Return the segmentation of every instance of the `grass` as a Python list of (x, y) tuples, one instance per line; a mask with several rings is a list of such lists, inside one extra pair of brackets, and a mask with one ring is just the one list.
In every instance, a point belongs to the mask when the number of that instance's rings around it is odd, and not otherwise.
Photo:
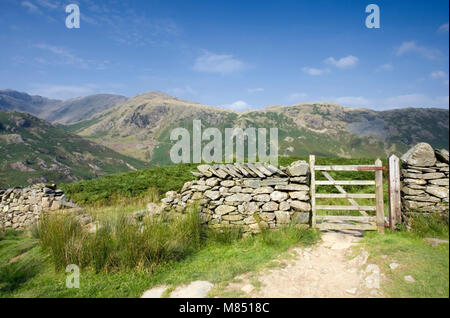
[(69, 264), (77, 264), (81, 269), (92, 268), (97, 272), (130, 269), (143, 269), (150, 272), (158, 265), (182, 259), (199, 249), (201, 229), (196, 209), (193, 209), (181, 217), (164, 220), (159, 217), (146, 217), (140, 224), (124, 215), (114, 219), (102, 219), (98, 224), (97, 232), (91, 233), (82, 227), (73, 215), (69, 214), (43, 213), (35, 232), (39, 240), (42, 250), (50, 254), (50, 258), (56, 270), (62, 270)]
[(42, 269), (43, 261), (36, 252), (37, 241), (27, 237), (23, 237), (20, 232), (12, 231), (8, 231), (6, 232), (0, 232), (0, 294), (5, 292), (7, 293), (12, 291), (31, 279)]
[[(264, 231), (259, 235), (243, 239), (240, 230), (227, 230), (221, 233), (199, 229), (193, 218), (188, 221), (179, 221), (172, 224), (148, 219), (142, 227), (126, 223), (126, 216), (132, 212), (145, 208), (146, 203), (157, 201), (161, 194), (169, 190), (179, 190), (186, 181), (193, 179), (189, 171), (195, 169), (195, 165), (179, 165), (134, 171), (61, 186), (67, 195), (78, 203), (84, 204), (85, 212), (91, 215), (101, 226), (96, 235), (87, 233), (66, 216), (44, 219), (40, 227), (35, 230), (33, 236), (28, 233), (0, 232), (0, 297), (138, 297), (146, 290), (157, 285), (166, 285), (170, 288), (196, 280), (207, 280), (219, 286), (234, 279), (238, 275), (270, 266), (271, 262), (290, 247), (297, 244), (308, 245), (317, 241), (319, 234), (313, 230), (289, 226), (276, 231)], [(413, 232), (388, 232), (383, 236), (368, 232), (362, 242), (371, 253), (371, 261), (378, 264), (389, 277), (384, 285), (386, 295), (394, 297), (448, 297), (448, 246), (432, 247), (422, 239), (426, 236), (448, 238), (448, 225), (436, 219), (419, 219), (412, 220)], [(70, 289), (65, 286), (66, 274), (63, 269), (72, 262), (81, 266), (80, 289)], [(373, 164), (373, 159), (318, 158), (316, 164)], [(357, 178), (352, 172), (345, 175), (332, 174), (335, 179), (364, 179), (373, 177), (359, 173)], [(280, 158), (280, 164), (285, 166), (299, 158)], [(404, 275), (411, 275), (417, 280), (413, 285), (403, 280)], [(388, 265), (394, 261), (403, 265), (392, 272)], [(367, 192), (371, 189), (354, 189), (350, 187), (349, 192)], [(323, 187), (324, 192), (335, 192), (335, 188), (327, 189)], [(335, 201), (329, 204), (349, 204)]]
[[(391, 297), (435, 298), (440, 297), (449, 298), (449, 244), (443, 244), (433, 247), (422, 239), (426, 237), (439, 237), (448, 239), (448, 222), (440, 220), (436, 217), (426, 218), (420, 217), (413, 221), (411, 232), (401, 231), (392, 232), (388, 230), (385, 235), (378, 235), (373, 232), (366, 232), (362, 242), (363, 246), (367, 249), (370, 254), (369, 262), (378, 264), (382, 272), (386, 274), (386, 279), (382, 284), (384, 293)], [(415, 284), (403, 280), (406, 275), (410, 275), (416, 280)], [(394, 262), (401, 265), (393, 271), (388, 265)]]
[[(111, 206), (123, 203), (129, 204), (135, 200), (141, 200), (151, 193), (159, 195), (171, 190), (179, 191), (185, 182), (195, 179), (189, 171), (195, 171), (197, 164), (179, 164), (168, 166), (151, 168), (105, 176), (94, 179), (65, 184), (61, 184), (60, 186), (67, 196), (79, 204), (88, 205), (107, 205)], [(374, 159), (356, 159), (317, 157), (316, 162), (318, 165), (323, 164), (373, 164)], [(337, 172), (330, 173), (334, 178), (340, 177), (344, 180), (355, 179), (373, 179), (373, 172), (348, 172), (342, 176)], [(279, 164), (285, 166), (297, 160), (309, 160), (306, 158), (296, 158), (292, 157), (288, 158), (280, 157)], [(350, 187), (346, 190), (350, 192), (355, 191), (368, 191), (367, 193), (373, 192), (373, 187)], [(321, 187), (318, 192), (336, 192), (335, 187)]]
[(79, 204), (98, 205), (115, 205), (124, 201), (128, 203), (137, 199), (141, 199), (156, 191), (159, 195), (171, 190), (180, 190), (184, 183), (195, 178), (190, 171), (195, 169), (196, 165), (190, 164), (181, 164), (172, 166), (153, 168), (101, 177), (96, 179), (83, 181), (67, 184), (63, 184), (60, 186), (67, 196)]
[[(192, 236), (187, 238), (179, 233), (174, 239), (173, 231), (169, 237), (161, 231), (156, 231), (161, 238), (146, 234), (133, 234), (139, 237), (124, 241), (123, 237), (104, 240), (97, 237), (101, 242), (120, 242), (121, 246), (115, 245), (112, 253), (103, 253), (102, 244), (95, 244), (95, 249), (88, 246), (77, 258), (77, 249), (69, 253), (66, 247), (73, 246), (79, 237), (70, 220), (57, 219), (55, 224), (43, 225), (54, 232), (61, 232), (58, 228), (67, 230), (73, 234), (62, 233), (45, 238), (44, 232), (38, 232), (42, 241), (25, 233), (6, 234), (0, 242), (2, 247), (0, 260), (1, 264), (26, 264), (25, 260), (33, 265), (33, 270), (18, 271), (16, 282), (12, 286), (0, 290), (0, 297), (139, 297), (145, 290), (158, 285), (166, 285), (171, 287), (197, 280), (206, 280), (216, 283), (228, 281), (240, 274), (256, 270), (285, 251), (291, 246), (297, 244), (310, 245), (317, 241), (318, 233), (313, 230), (291, 226), (275, 231), (265, 231), (260, 235), (242, 238), (238, 231), (227, 231), (220, 233), (209, 231), (193, 234), (195, 226), (190, 225), (191, 230), (187, 231), (186, 223), (175, 231), (183, 233), (189, 232)], [(80, 289), (70, 289), (65, 287), (66, 274), (64, 270), (65, 264), (81, 262)], [(146, 246), (153, 252), (158, 245), (154, 242), (170, 242), (165, 245), (174, 253), (150, 253)], [(20, 254), (27, 250), (25, 256), (10, 263), (14, 257)], [(59, 244), (63, 235), (67, 246)], [(12, 273), (4, 281), (12, 282)], [(183, 244), (191, 248), (182, 250)], [(105, 258), (104, 254), (116, 256)], [(129, 250), (125, 255), (123, 250)], [(193, 235), (200, 240), (193, 239)], [(176, 242), (181, 245), (169, 243)]]

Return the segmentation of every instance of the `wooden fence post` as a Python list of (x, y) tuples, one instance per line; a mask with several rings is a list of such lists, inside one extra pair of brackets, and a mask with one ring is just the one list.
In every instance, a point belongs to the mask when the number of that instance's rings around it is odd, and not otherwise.
[[(375, 172), (376, 202), (376, 221), (377, 225), (378, 233), (383, 234), (384, 234), (384, 214), (383, 191), (383, 171), (381, 170), (376, 170)], [(382, 162), (379, 158), (375, 161), (375, 165), (378, 167), (382, 167)]]
[(316, 192), (315, 186), (316, 188), (315, 181), (315, 157), (314, 155), (310, 155), (309, 159), (310, 169), (310, 175), (311, 175), (310, 179), (310, 183), (311, 203), (311, 227), (314, 228), (316, 227), (316, 201), (315, 190)]
[(395, 155), (391, 155), (389, 158), (389, 177), (388, 181), (389, 187), (389, 224), (391, 230), (395, 230), (396, 224), (401, 222), (401, 199), (400, 190), (401, 186), (400, 181), (400, 171), (399, 158)]

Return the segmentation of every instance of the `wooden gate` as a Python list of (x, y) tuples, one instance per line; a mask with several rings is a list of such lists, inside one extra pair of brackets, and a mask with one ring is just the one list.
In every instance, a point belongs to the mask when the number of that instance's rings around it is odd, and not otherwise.
[[(379, 233), (384, 233), (384, 213), (383, 190), (383, 167), (380, 159), (376, 160), (374, 165), (315, 165), (315, 156), (311, 154), (310, 159), (311, 181), (311, 202), (312, 210), (311, 227), (327, 230), (378, 230)], [(375, 171), (375, 180), (334, 180), (327, 171)], [(343, 187), (348, 185), (365, 186), (371, 185), (376, 187), (374, 193), (347, 193)], [(347, 199), (350, 205), (316, 205), (316, 199), (335, 199), (342, 198)], [(338, 215), (318, 215), (317, 211), (359, 211), (360, 215), (356, 216)], [(339, 193), (317, 193), (316, 191), (318, 186), (333, 186), (337, 189)], [(374, 206), (360, 205), (353, 199), (375, 199), (376, 204)], [(327, 180), (316, 180), (315, 171), (320, 171)]]

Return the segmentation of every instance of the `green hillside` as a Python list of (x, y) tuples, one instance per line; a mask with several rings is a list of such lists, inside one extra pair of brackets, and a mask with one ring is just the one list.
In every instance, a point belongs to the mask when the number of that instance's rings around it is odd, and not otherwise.
[(169, 152), (174, 142), (170, 141), (170, 134), (173, 129), (179, 127), (186, 128), (192, 134), (192, 120), (201, 120), (203, 130), (211, 126), (220, 129), (224, 141), (224, 129), (236, 127), (244, 128), (278, 128), (279, 155), (283, 157), (295, 157), (313, 154), (330, 157), (354, 158), (363, 157), (386, 157), (393, 153), (399, 155), (418, 142), (426, 142), (437, 148), (448, 148), (449, 110), (426, 108), (410, 108), (384, 111), (350, 108), (330, 103), (307, 103), (290, 106), (274, 106), (261, 110), (247, 111), (241, 113), (178, 99), (159, 92), (149, 92), (129, 99), (124, 103), (89, 121), (83, 121), (65, 128), (84, 137), (132, 157), (148, 162), (152, 165), (166, 165), (171, 164)]
[[(145, 196), (149, 190), (155, 190), (160, 196), (168, 191), (180, 191), (185, 182), (196, 179), (189, 171), (196, 171), (197, 164), (178, 164), (168, 166), (156, 167), (134, 171), (109, 175), (90, 180), (84, 180), (76, 182), (61, 184), (60, 188), (64, 190), (65, 194), (79, 204), (115, 204), (115, 199), (132, 198), (139, 198)], [(316, 164), (373, 164), (373, 159), (369, 158), (348, 159), (343, 158), (316, 157)], [(356, 179), (373, 178), (372, 172), (362, 173), (363, 172), (354, 173), (350, 172), (342, 179)], [(297, 160), (309, 160), (305, 157), (298, 158), (294, 157), (288, 157), (286, 158), (279, 158), (279, 165), (286, 166)], [(335, 175), (335, 171), (330, 174)]]
[(7, 187), (28, 184), (38, 182), (51, 182), (55, 183), (76, 181), (83, 179), (88, 179), (108, 174), (133, 170), (146, 167), (146, 164), (137, 159), (131, 158), (88, 140), (57, 128), (45, 121), (28, 114), (17, 112), (0, 112), (0, 187)]

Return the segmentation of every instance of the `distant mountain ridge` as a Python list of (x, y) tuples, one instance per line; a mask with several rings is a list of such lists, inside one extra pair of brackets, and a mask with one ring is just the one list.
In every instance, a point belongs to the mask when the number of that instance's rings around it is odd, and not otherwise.
[(127, 100), (125, 96), (110, 94), (98, 94), (75, 98), (63, 101), (61, 100), (50, 99), (36, 95), (30, 95), (26, 93), (10, 90), (0, 90), (0, 111), (17, 111), (26, 112), (51, 122), (63, 124), (72, 124), (81, 121), (90, 119), (98, 114), (111, 108)]
[(353, 157), (371, 157), (386, 156), (392, 153), (401, 154), (414, 144), (422, 141), (427, 142), (438, 148), (448, 148), (449, 138), (449, 111), (444, 109), (422, 108), (414, 108), (380, 111), (358, 108), (349, 108), (331, 103), (304, 103), (291, 106), (272, 106), (262, 110), (254, 110), (241, 113), (175, 98), (159, 92), (150, 92), (138, 95), (111, 109), (96, 120), (80, 122), (74, 131), (80, 135), (102, 144), (124, 154), (155, 164), (170, 164), (169, 150), (173, 144), (170, 140), (170, 131), (177, 127), (185, 127), (192, 133), (192, 120), (197, 119), (202, 121), (203, 129), (210, 127), (217, 127), (223, 132), (225, 128), (239, 127), (244, 128), (250, 127), (263, 128), (277, 127), (279, 131), (279, 154), (283, 156), (305, 156), (311, 153), (326, 156)]
[[(290, 106), (271, 106), (261, 110), (252, 110), (241, 112), (204, 105), (174, 97), (159, 91), (148, 92), (129, 98), (117, 95), (100, 94), (83, 97), (62, 102), (12, 91), (0, 91), (0, 97), (7, 95), (3, 100), (8, 100), (10, 107), (19, 108), (23, 111), (40, 112), (40, 117), (59, 123), (58, 127), (108, 147), (119, 153), (156, 165), (171, 164), (169, 152), (174, 142), (170, 142), (170, 132), (177, 127), (183, 127), (192, 132), (192, 121), (198, 119), (202, 121), (203, 128), (215, 127), (224, 132), (224, 128), (241, 127), (269, 128), (276, 126), (279, 130), (279, 155), (284, 156), (306, 156), (310, 154), (345, 157), (382, 157), (392, 153), (401, 154), (414, 144), (420, 142), (427, 142), (437, 148), (448, 148), (449, 140), (449, 111), (445, 109), (425, 108), (407, 108), (381, 111), (359, 108), (350, 108), (332, 103), (303, 103)], [(5, 107), (0, 101), (0, 107)]]

